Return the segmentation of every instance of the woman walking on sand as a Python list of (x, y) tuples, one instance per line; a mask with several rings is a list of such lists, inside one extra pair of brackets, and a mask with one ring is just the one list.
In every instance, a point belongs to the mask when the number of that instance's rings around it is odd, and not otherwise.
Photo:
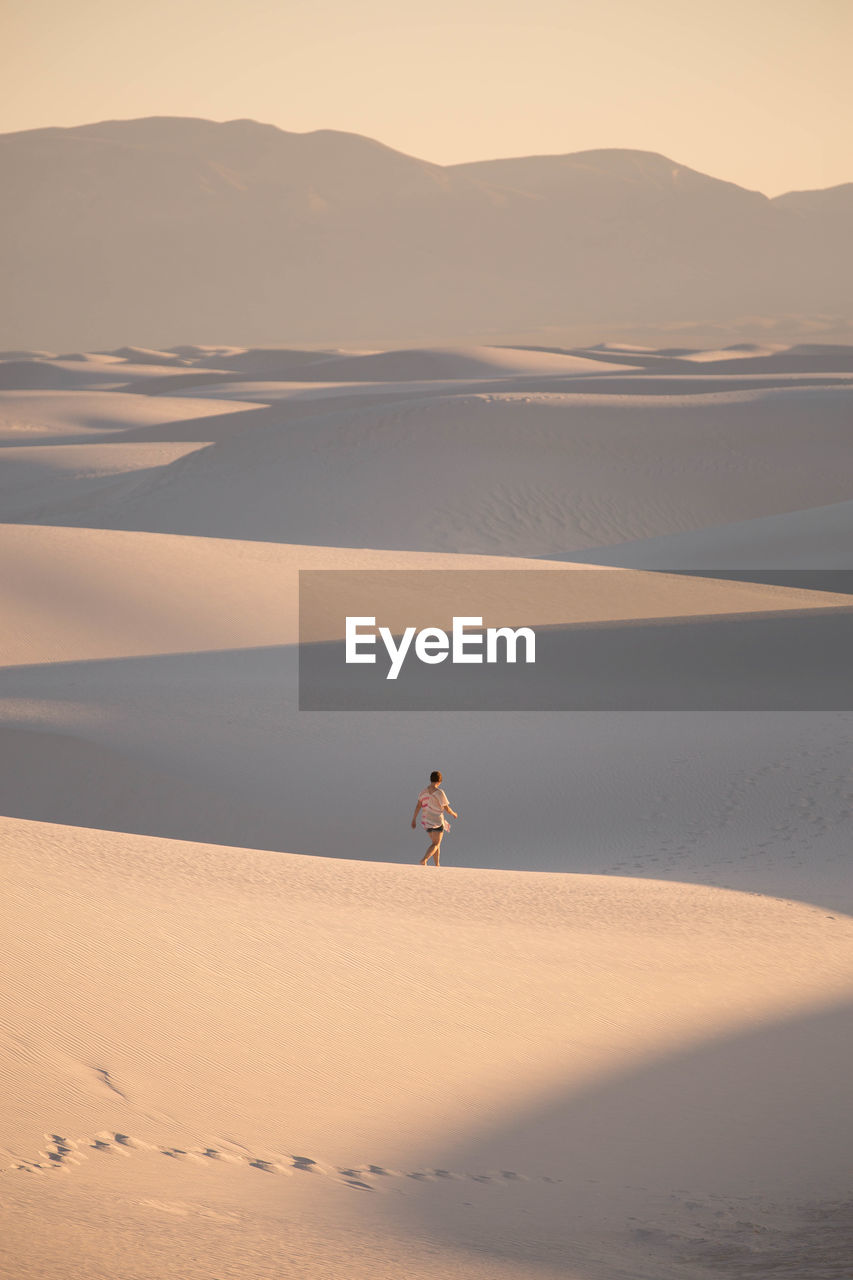
[(420, 861), (420, 865), (425, 865), (434, 856), (436, 867), (440, 865), (440, 846), (443, 833), (451, 828), (444, 817), (445, 810), (456, 820), (459, 815), (450, 806), (446, 795), (440, 786), (442, 775), (440, 771), (433, 771), (430, 776), (430, 784), (419, 795), (410, 826), (415, 830), (418, 815), (420, 812), (422, 825), (430, 837), (430, 845), (425, 855)]

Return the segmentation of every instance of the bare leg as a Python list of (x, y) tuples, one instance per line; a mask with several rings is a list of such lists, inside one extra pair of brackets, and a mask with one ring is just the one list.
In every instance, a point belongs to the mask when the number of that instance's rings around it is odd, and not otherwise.
[(429, 848), (424, 856), (421, 860), (420, 865), (426, 865), (433, 856), (435, 857), (435, 865), (439, 866), (440, 849), (440, 845), (443, 834), (443, 831), (430, 833), (431, 843)]

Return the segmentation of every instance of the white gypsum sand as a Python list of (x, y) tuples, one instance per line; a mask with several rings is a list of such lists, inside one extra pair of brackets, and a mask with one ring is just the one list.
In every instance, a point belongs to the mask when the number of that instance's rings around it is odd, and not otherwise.
[[(169, 1211), (194, 1220), (171, 1265), (192, 1277), (215, 1273), (223, 1233), (205, 1230), (220, 1214), (233, 1225), (229, 1270), (249, 1276), (257, 1258), (284, 1265), (293, 1213), (310, 1227), (324, 1222), (333, 1257), (345, 1250), (350, 1196), (378, 1194), (385, 1206), (357, 1210), (405, 1256), (411, 1235), (415, 1276), (434, 1274), (416, 1261), (423, 1232), (441, 1241), (443, 1273), (466, 1275), (465, 1247), (498, 1254), (521, 1248), (519, 1275), (559, 1257), (564, 1274), (586, 1276), (590, 1243), (630, 1251), (640, 1229), (673, 1232), (687, 1245), (696, 1239), (697, 1200), (714, 1226), (771, 1219), (782, 1202), (838, 1193), (846, 1171), (844, 1007), (853, 977), (853, 920), (770, 897), (628, 879), (449, 869), (437, 876), (413, 867), (349, 863), (6, 820), (2, 837), (12, 863), (7, 890), (13, 924), (4, 947), (15, 1033), (4, 1045), (4, 1072), (17, 1105), (6, 1126), (3, 1186), (13, 1205), (35, 1178), (44, 1208), (52, 1212), (57, 1183), (81, 1188), (76, 1237), (63, 1245), (79, 1269), (94, 1235), (96, 1257), (109, 1256), (136, 1221), (137, 1251), (154, 1264), (146, 1236)], [(54, 1267), (57, 1247), (41, 1240), (30, 1254)], [(374, 1274), (357, 1250), (351, 1274)], [(115, 1214), (121, 1225), (112, 1246), (106, 1228)], [(116, 1275), (135, 1273), (115, 1255)]]
[[(562, 353), (483, 347), (360, 352), (190, 347), (65, 354), (13, 353), (0, 397), (0, 605), (3, 611), (0, 742), (4, 887), (0, 1255), (11, 1274), (48, 1280), (311, 1276), (427, 1280), (702, 1280), (780, 1266), (836, 1280), (853, 1241), (846, 1180), (853, 924), (850, 873), (851, 711), (298, 712), (297, 587), (299, 569), (544, 571), (574, 578), (583, 622), (635, 627), (657, 620), (822, 616), (850, 603), (843, 590), (656, 573), (657, 569), (848, 568), (850, 376), (835, 348), (665, 353), (613, 345)], [(444, 845), (441, 871), (416, 867), (425, 840), (407, 826), (416, 792), (436, 766), (461, 817)], [(437, 521), (419, 476), (442, 467)], [(563, 620), (535, 596), (543, 623)]]

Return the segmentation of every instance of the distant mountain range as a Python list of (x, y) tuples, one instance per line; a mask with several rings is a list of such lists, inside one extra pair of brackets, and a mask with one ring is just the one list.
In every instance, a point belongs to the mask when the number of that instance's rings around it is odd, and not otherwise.
[(643, 333), (793, 340), (806, 335), (842, 341), (853, 319), (853, 184), (768, 198), (648, 151), (602, 150), (441, 166), (413, 158), (360, 135), (324, 130), (300, 135), (246, 119), (219, 123), (193, 118), (154, 117), (0, 135), (0, 266), (4, 296), (0, 347), (94, 348), (128, 342), (161, 347), (179, 342), (280, 343), (409, 342), (462, 337), (486, 341), (635, 339)]

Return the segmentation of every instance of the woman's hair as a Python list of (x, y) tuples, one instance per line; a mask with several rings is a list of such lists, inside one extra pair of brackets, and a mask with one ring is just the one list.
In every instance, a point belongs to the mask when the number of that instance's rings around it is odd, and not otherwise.
[(430, 782), (436, 784), (440, 783), (442, 780), (442, 775), (440, 771), (435, 770), (431, 772), (430, 777)]

